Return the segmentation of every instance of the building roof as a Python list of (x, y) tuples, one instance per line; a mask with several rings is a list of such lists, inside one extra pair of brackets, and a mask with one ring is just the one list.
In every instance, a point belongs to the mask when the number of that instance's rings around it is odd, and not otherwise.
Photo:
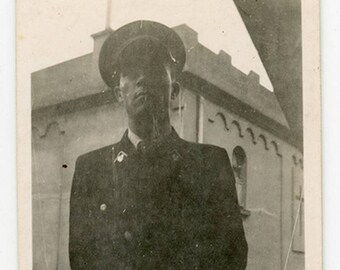
[(181, 25), (174, 28), (174, 29), (181, 37), (185, 45), (187, 53), (186, 65), (185, 66), (184, 71), (189, 72), (210, 83), (232, 96), (241, 102), (246, 104), (283, 126), (288, 127), (288, 124), (274, 93), (270, 91), (260, 84), (260, 78), (258, 74), (251, 70), (247, 75), (232, 65), (232, 57), (224, 51), (220, 51), (219, 54), (216, 54), (205, 47), (198, 42), (198, 33), (186, 25)]

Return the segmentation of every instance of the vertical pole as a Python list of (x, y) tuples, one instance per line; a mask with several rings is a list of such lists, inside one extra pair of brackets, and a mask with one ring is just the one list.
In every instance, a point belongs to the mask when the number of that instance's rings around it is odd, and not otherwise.
[(284, 201), (283, 180), (284, 182), (283, 175), (283, 156), (281, 155), (279, 156), (280, 162), (280, 205), (280, 269), (283, 269), (284, 251), (284, 231), (283, 222), (284, 216), (283, 212), (285, 200)]
[(296, 214), (293, 228), (289, 245), (287, 253), (283, 270), (286, 270), (288, 266), (289, 257), (291, 252), (292, 247), (294, 239), (295, 232), (297, 227), (298, 220), (300, 215), (301, 207), (303, 199), (302, 195), (303, 193), (303, 186), (302, 186), (300, 194), (300, 197), (297, 212)]
[(106, 19), (105, 29), (109, 29), (110, 28), (111, 20), (111, 14), (112, 4), (112, 0), (107, 0), (107, 4)]
[(184, 129), (183, 110), (185, 108), (181, 107), (183, 106), (183, 91), (180, 91), (179, 98), (179, 108), (180, 124), (180, 137), (183, 138)]
[(197, 142), (199, 143), (203, 143), (204, 124), (204, 98), (200, 95), (198, 95), (197, 98)]

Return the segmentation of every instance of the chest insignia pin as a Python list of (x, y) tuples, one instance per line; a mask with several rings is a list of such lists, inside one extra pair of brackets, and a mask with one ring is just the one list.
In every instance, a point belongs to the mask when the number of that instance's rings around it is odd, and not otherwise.
[(173, 161), (177, 162), (177, 160), (178, 162), (180, 158), (182, 158), (180, 154), (175, 150), (172, 154), (172, 157)]
[(126, 156), (127, 158), (127, 154), (123, 151), (120, 151), (116, 157), (114, 161), (114, 164), (117, 160), (120, 164), (125, 158)]

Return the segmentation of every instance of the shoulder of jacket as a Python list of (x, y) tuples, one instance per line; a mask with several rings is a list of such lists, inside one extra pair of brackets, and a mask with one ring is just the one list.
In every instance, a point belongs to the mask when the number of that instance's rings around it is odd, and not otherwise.
[(184, 147), (198, 151), (203, 152), (205, 152), (210, 153), (208, 152), (219, 154), (223, 154), (227, 151), (223, 148), (215, 145), (200, 143), (190, 142), (182, 139), (182, 144), (183, 142)]
[(196, 143), (183, 140), (182, 139), (181, 151), (183, 151), (186, 153), (190, 154), (193, 158), (201, 160), (225, 160), (225, 158), (229, 159), (227, 152), (224, 148), (215, 145), (207, 144)]
[(119, 143), (115, 143), (117, 144), (108, 145), (91, 151), (83, 154), (78, 157), (76, 162), (77, 164), (82, 163), (87, 163), (94, 160), (99, 160), (103, 157), (105, 156), (112, 151), (112, 148), (116, 146)]

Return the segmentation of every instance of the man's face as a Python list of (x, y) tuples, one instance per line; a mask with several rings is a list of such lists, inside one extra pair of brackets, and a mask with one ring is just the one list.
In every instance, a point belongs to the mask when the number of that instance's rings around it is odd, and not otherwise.
[(129, 117), (134, 118), (145, 115), (149, 115), (160, 116), (168, 113), (169, 106), (172, 87), (172, 81), (170, 69), (167, 65), (157, 62), (151, 62), (147, 61), (146, 63), (136, 63), (122, 67), (120, 78), (120, 85), (118, 91), (118, 96), (123, 102)]

